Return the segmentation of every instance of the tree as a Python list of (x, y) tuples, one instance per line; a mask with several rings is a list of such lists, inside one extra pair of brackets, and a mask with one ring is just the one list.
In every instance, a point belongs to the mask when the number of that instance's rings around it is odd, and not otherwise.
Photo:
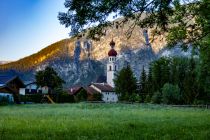
[[(90, 37), (95, 38), (99, 38), (106, 33), (106, 27), (114, 25), (108, 20), (111, 14), (115, 14), (114, 18), (120, 16), (124, 17), (121, 21), (115, 22), (117, 27), (133, 19), (133, 23), (130, 28), (127, 32), (128, 38), (132, 33), (133, 29), (137, 26), (144, 28), (153, 27), (154, 31), (153, 32), (154, 35), (158, 35), (163, 32), (168, 32), (167, 40), (171, 46), (179, 42), (183, 42), (183, 46), (189, 43), (197, 43), (200, 39), (204, 37), (210, 33), (209, 28), (209, 16), (208, 16), (210, 4), (208, 0), (191, 0), (187, 1), (183, 0), (96, 0), (86, 0), (88, 1), (80, 0), (65, 0), (64, 6), (67, 8), (67, 12), (59, 12), (58, 17), (60, 23), (66, 27), (70, 27), (71, 31), (70, 35), (75, 35), (79, 33), (85, 29), (85, 27), (91, 27), (88, 32)], [(99, 26), (92, 26), (97, 24)]]
[(87, 97), (88, 97), (86, 90), (82, 89), (76, 96), (78, 101), (87, 101)]
[(146, 83), (147, 88), (146, 86), (146, 88), (149, 96), (151, 97), (154, 91), (153, 89), (153, 85), (152, 72), (152, 67), (150, 64), (149, 68), (148, 77)]
[(46, 69), (41, 71), (38, 71), (35, 76), (37, 84), (39, 87), (43, 87), (46, 86), (53, 90), (56, 88), (61, 88), (63, 83), (65, 83), (58, 75), (54, 69), (50, 67), (46, 67)]
[(141, 84), (140, 95), (141, 95), (143, 102), (147, 93), (147, 84), (146, 86), (147, 82), (146, 84), (147, 79), (147, 75), (145, 70), (144, 67), (145, 66), (143, 66), (140, 78), (140, 86)]
[(151, 99), (151, 102), (154, 103), (160, 104), (161, 102), (162, 97), (161, 92), (157, 91), (153, 94), (153, 95)]
[(184, 99), (187, 104), (190, 104), (194, 102), (194, 101), (197, 97), (199, 93), (198, 92), (198, 82), (197, 77), (198, 77), (196, 69), (196, 63), (194, 59), (192, 58), (191, 57), (188, 61), (188, 65), (185, 69), (185, 74), (186, 72), (185, 76), (186, 75), (183, 81), (183, 91), (184, 89), (183, 93)]
[(182, 98), (180, 94), (180, 90), (178, 86), (176, 85), (174, 85), (168, 83), (164, 84), (164, 85), (162, 89), (162, 102), (166, 104), (179, 104), (181, 102), (181, 98)]
[(124, 96), (125, 98), (127, 93), (129, 97), (130, 96), (133, 94), (136, 94), (137, 85), (136, 84), (137, 81), (133, 74), (132, 70), (131, 70), (130, 66), (126, 66), (128, 67), (124, 68), (120, 71), (119, 72), (116, 76), (116, 78), (114, 80), (115, 85), (115, 89), (116, 93), (120, 94), (122, 100), (123, 98), (124, 100)]

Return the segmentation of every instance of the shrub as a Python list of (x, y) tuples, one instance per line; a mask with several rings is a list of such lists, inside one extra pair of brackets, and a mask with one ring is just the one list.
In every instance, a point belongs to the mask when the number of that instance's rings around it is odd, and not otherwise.
[(146, 103), (147, 103), (151, 102), (151, 98), (150, 95), (146, 95), (145, 102)]
[(7, 97), (3, 96), (0, 98), (0, 105), (8, 105), (9, 103), (9, 99), (8, 101)]
[(137, 94), (136, 93), (135, 100), (137, 102), (141, 102), (142, 101), (140, 96)]
[(160, 92), (158, 91), (154, 93), (151, 99), (152, 104), (153, 103), (157, 103), (157, 104), (161, 103), (161, 99), (162, 97)]
[(73, 96), (68, 94), (69, 93), (64, 92), (60, 94), (59, 94), (57, 98), (58, 99), (57, 102), (60, 103), (71, 103), (75, 102), (74, 97)]
[(129, 102), (133, 102), (136, 101), (136, 94), (134, 93), (130, 95), (129, 98)]
[(87, 92), (83, 89), (76, 95), (77, 101), (87, 101)]
[(167, 83), (165, 84), (164, 85), (162, 89), (163, 99), (162, 97), (162, 102), (166, 104), (179, 104), (181, 100), (180, 90), (178, 86), (179, 85), (174, 85)]
[(96, 101), (102, 101), (102, 94), (98, 93), (94, 93), (93, 96), (93, 100)]
[(41, 103), (42, 98), (42, 94), (28, 94), (30, 95), (20, 96), (21, 103), (22, 102), (30, 102), (37, 103)]

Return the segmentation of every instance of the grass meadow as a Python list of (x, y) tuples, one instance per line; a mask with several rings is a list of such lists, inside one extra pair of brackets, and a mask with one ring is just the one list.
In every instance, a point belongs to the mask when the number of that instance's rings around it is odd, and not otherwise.
[(154, 139), (152, 140), (161, 139), (166, 140), (170, 139), (175, 140), (179, 139), (184, 140), (210, 140), (210, 110), (206, 109), (186, 108), (181, 108), (165, 106), (140, 104), (139, 105), (119, 104), (102, 104), (80, 103), (78, 104), (42, 104), (22, 105), (0, 106), (0, 140), (46, 140), (61, 140), (65, 139), (74, 140), (107, 140), (111, 139), (116, 140), (123, 140)]

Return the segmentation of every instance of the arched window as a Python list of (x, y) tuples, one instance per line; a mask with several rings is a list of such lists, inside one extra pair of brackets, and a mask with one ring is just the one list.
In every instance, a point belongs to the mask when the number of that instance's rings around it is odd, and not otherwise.
[(111, 71), (111, 66), (109, 66), (109, 71)]
[(116, 64), (115, 66), (115, 72), (117, 69)]

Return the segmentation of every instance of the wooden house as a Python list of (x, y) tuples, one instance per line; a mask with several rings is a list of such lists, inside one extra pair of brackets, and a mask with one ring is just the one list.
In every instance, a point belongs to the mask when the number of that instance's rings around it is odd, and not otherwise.
[(21, 79), (17, 76), (12, 76), (0, 75), (0, 95), (10, 94), (13, 95), (14, 100), (17, 104), (18, 103), (20, 102), (19, 97), (19, 90), (20, 88), (24, 88), (25, 86)]

